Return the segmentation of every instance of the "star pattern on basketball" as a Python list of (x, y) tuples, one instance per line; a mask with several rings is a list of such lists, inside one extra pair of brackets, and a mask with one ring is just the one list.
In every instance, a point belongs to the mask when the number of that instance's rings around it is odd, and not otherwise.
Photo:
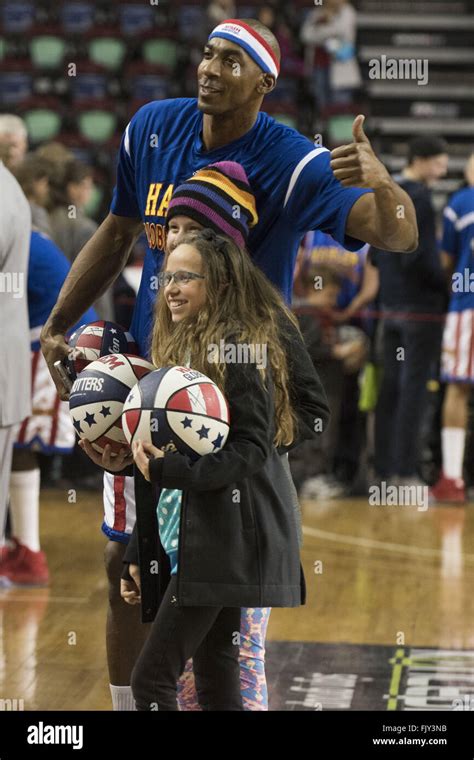
[(94, 414), (88, 413), (86, 413), (84, 421), (91, 427), (94, 424), (96, 424), (95, 418)]
[(105, 418), (110, 415), (111, 415), (110, 407), (105, 407), (104, 405), (100, 411), (100, 412), (103, 416)]
[(214, 447), (214, 449), (219, 449), (222, 447), (223, 435), (220, 433), (219, 433), (214, 441), (212, 441), (212, 443)]
[(197, 431), (197, 435), (198, 434), (200, 439), (204, 438), (208, 438), (208, 434), (210, 430), (209, 426), (207, 429), (203, 424), (201, 428), (201, 429)]
[(77, 433), (80, 434), (83, 432), (81, 427), (81, 423), (80, 420), (73, 419), (73, 425), (76, 430)]
[(184, 420), (181, 420), (181, 424), (182, 424), (184, 428), (192, 428), (192, 421), (190, 418), (186, 417), (185, 418)]

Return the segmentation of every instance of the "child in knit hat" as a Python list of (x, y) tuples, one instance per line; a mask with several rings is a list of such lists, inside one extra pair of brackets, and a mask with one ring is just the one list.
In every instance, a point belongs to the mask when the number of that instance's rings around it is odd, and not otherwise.
[[(168, 210), (167, 226), (168, 232), (166, 266), (184, 253), (183, 263), (194, 267), (191, 274), (198, 275), (199, 257), (195, 244), (203, 251), (216, 254), (215, 263), (220, 267), (225, 289), (233, 287), (232, 301), (236, 300), (225, 320), (223, 335), (239, 329), (240, 321), (236, 319), (237, 304), (243, 305), (243, 290), (248, 289), (254, 313), (254, 327), (259, 330), (265, 317), (271, 322), (277, 311), (288, 311), (279, 296), (261, 272), (254, 267), (244, 249), (249, 229), (257, 220), (255, 202), (242, 167), (231, 162), (224, 162), (199, 171), (175, 191)], [(157, 365), (177, 363), (179, 326), (198, 327), (199, 316), (206, 313), (206, 288), (201, 279), (203, 274), (178, 284), (165, 271), (161, 276), (163, 288), (158, 297), (152, 352)], [(234, 632), (240, 646), (240, 662), (241, 698), (246, 709), (265, 709), (266, 695), (263, 655), (263, 647), (269, 610), (260, 604), (241, 609), (238, 630)], [(178, 573), (179, 513), (181, 506), (181, 491), (162, 487), (158, 509), (160, 521), (160, 537), (170, 559), (172, 577)], [(153, 644), (153, 635), (144, 648), (134, 673), (136, 697), (139, 709), (154, 709), (145, 705), (150, 692), (149, 666), (161, 649)], [(228, 707), (211, 705), (206, 709), (241, 709), (239, 697), (232, 688), (230, 661), (238, 656), (235, 645), (226, 648), (222, 678), (227, 672), (227, 690), (222, 688), (220, 697)], [(209, 644), (201, 643), (195, 655), (196, 682), (208, 692), (209, 678), (203, 672), (203, 647), (208, 652)], [(221, 636), (227, 618), (232, 619), (235, 628), (237, 617), (230, 609), (221, 612), (205, 639)], [(188, 678), (182, 687), (180, 705), (186, 709), (196, 709), (192, 684)], [(178, 324), (178, 331), (172, 338), (176, 351), (173, 355), (159, 356), (165, 333)], [(190, 635), (183, 622), (184, 637), (169, 656), (168, 667), (172, 664), (177, 667)], [(288, 421), (292, 415), (289, 394), (277, 389), (275, 398), (281, 419), (285, 406)], [(195, 331), (189, 344), (185, 340), (181, 347), (189, 355), (195, 352), (196, 358), (191, 362), (194, 369), (199, 363)], [(277, 357), (282, 350), (277, 328), (270, 343)], [(240, 369), (222, 366), (221, 387), (225, 388), (224, 374), (238, 374)], [(212, 234), (209, 229), (200, 235), (197, 231), (203, 227), (226, 232), (227, 239)], [(281, 379), (285, 374), (285, 361), (276, 360), (281, 372), (280, 388), (288, 387)], [(162, 603), (158, 616), (162, 615), (161, 625), (166, 625), (167, 615)], [(207, 305), (213, 314), (219, 311), (220, 297), (216, 303)], [(202, 371), (212, 377), (212, 367), (207, 363)], [(249, 309), (244, 306), (245, 319), (252, 321)], [(217, 662), (212, 662), (210, 669), (216, 678)], [(145, 459), (137, 455), (136, 462), (146, 467)], [(159, 709), (174, 709), (166, 700)], [(210, 337), (202, 335), (203, 345), (208, 345)], [(213, 293), (217, 283), (212, 283), (209, 290)], [(241, 338), (249, 342), (244, 329)], [(168, 324), (159, 326), (162, 319)], [(180, 613), (184, 617), (184, 606)]]

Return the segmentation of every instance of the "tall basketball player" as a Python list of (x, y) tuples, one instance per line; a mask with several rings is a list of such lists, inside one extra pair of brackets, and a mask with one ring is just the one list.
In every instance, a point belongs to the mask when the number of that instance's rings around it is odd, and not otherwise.
[[(295, 130), (278, 123), (260, 110), (264, 97), (275, 88), (280, 68), (279, 44), (270, 30), (255, 20), (230, 19), (217, 26), (209, 36), (198, 71), (198, 98), (152, 102), (139, 110), (125, 130), (119, 154), (116, 185), (110, 213), (77, 258), (55, 308), (42, 334), (42, 347), (49, 365), (68, 354), (63, 334), (91, 302), (106, 290), (123, 268), (133, 243), (144, 225), (149, 245), (131, 328), (144, 356), (148, 353), (153, 303), (156, 295), (155, 276), (161, 265), (165, 241), (165, 216), (174, 187), (208, 164), (230, 159), (242, 164), (255, 194), (261, 220), (249, 236), (248, 248), (253, 258), (289, 301), (291, 297), (293, 271), (299, 243), (309, 229), (323, 229), (351, 250), (360, 248), (364, 241), (386, 250), (409, 251), (417, 246), (417, 229), (413, 206), (408, 196), (390, 177), (385, 167), (377, 158), (363, 130), (363, 116), (356, 117), (353, 127), (354, 141), (330, 153), (325, 147), (316, 147)], [(123, 617), (114, 629), (114, 652), (109, 652), (109, 667), (112, 684), (127, 686), (135, 655), (129, 641), (136, 639), (130, 618)], [(124, 544), (112, 541), (105, 558), (108, 565), (120, 563)], [(131, 694), (121, 691), (122, 707), (131, 704)]]

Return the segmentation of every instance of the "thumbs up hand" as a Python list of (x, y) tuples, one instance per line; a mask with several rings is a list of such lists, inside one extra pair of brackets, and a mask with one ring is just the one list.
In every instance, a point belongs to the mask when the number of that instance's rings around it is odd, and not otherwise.
[(365, 115), (359, 114), (355, 119), (352, 126), (352, 131), (354, 142), (338, 147), (331, 152), (331, 160), (330, 164), (334, 174), (344, 187), (352, 187), (377, 189), (392, 182), (390, 176), (385, 167), (376, 156), (364, 131), (363, 126), (365, 119)]

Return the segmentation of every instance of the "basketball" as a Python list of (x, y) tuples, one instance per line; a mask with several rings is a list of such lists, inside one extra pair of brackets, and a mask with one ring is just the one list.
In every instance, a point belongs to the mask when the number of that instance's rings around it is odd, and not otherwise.
[(86, 369), (79, 374), (73, 384), (69, 400), (70, 415), (78, 437), (89, 440), (95, 450), (102, 454), (106, 445), (110, 443), (112, 455), (116, 455), (128, 443), (122, 429), (121, 418), (124, 402), (133, 386), (153, 369), (153, 365), (139, 357), (122, 354), (112, 354), (89, 363)]
[(223, 447), (227, 439), (229, 428), (229, 409), (226, 399), (216, 384), (204, 374), (190, 368), (173, 366), (155, 370), (138, 382), (130, 392), (123, 408), (122, 424), (126, 439), (130, 446), (135, 438), (151, 443), (162, 450), (180, 452), (194, 459), (209, 453), (215, 453)]
[(133, 336), (121, 326), (113, 322), (102, 320), (83, 325), (72, 334), (68, 342), (71, 349), (66, 365), (72, 380), (76, 379), (79, 374), (92, 362), (104, 356), (121, 353), (131, 355), (138, 355), (138, 348)]

